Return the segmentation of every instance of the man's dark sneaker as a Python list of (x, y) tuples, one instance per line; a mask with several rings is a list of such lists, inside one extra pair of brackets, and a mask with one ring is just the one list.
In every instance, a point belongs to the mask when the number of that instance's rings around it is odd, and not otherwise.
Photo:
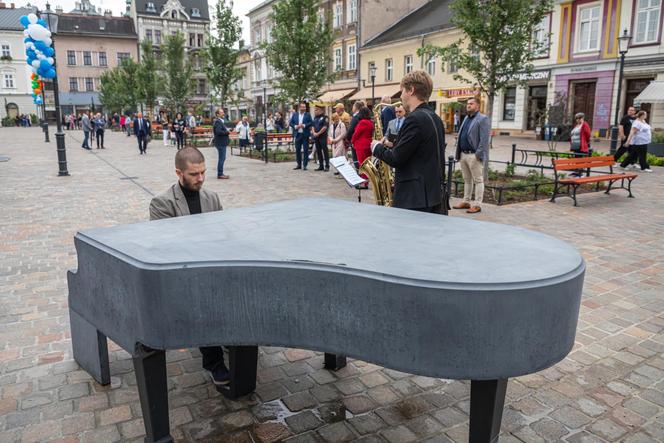
[(225, 388), (229, 385), (230, 381), (230, 374), (228, 370), (225, 366), (221, 366), (213, 371), (211, 373), (215, 387), (219, 390)]

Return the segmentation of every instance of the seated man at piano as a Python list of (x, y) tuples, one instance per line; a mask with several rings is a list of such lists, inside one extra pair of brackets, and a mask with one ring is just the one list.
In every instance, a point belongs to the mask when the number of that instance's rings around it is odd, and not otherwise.
[[(186, 147), (176, 152), (175, 160), (175, 172), (179, 180), (162, 194), (152, 199), (149, 209), (150, 220), (169, 218), (223, 210), (219, 197), (215, 192), (202, 189), (205, 178), (206, 167), (203, 154), (196, 147)], [(229, 384), (230, 380), (229, 372), (224, 362), (222, 346), (200, 347), (203, 368), (210, 372), (214, 383), (218, 390)]]

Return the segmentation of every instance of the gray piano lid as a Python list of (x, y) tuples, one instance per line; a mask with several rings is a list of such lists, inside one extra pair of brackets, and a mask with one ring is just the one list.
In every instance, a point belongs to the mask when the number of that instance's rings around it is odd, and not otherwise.
[(77, 234), (77, 239), (91, 244), (140, 268), (151, 269), (168, 269), (198, 266), (262, 266), (293, 267), (326, 271), (357, 273), (419, 286), (472, 286), (498, 289), (498, 286), (547, 286), (547, 281), (565, 279), (583, 269), (583, 259), (575, 248), (564, 242), (544, 234), (512, 226), (416, 212), (337, 200), (316, 198), (286, 201), (219, 212), (83, 231)]

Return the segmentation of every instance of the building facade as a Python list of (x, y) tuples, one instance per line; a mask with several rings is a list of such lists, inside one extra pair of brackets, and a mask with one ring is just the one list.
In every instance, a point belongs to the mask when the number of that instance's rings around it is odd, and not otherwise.
[(260, 48), (263, 43), (271, 41), (273, 23), (271, 17), (273, 4), (279, 0), (266, 0), (247, 13), (250, 23), (251, 36), (248, 48), (250, 55), (249, 71), (250, 79), (248, 87), (244, 92), (245, 97), (253, 101), (254, 106), (248, 109), (248, 114), (252, 121), (263, 114), (264, 104), (269, 112), (273, 112), (280, 108), (279, 104), (275, 102), (275, 96), (278, 92), (275, 84), (276, 74), (268, 62), (264, 50)]
[(134, 22), (138, 35), (139, 44), (146, 40), (153, 43), (157, 56), (160, 57), (160, 48), (166, 38), (179, 32), (184, 36), (186, 52), (194, 68), (193, 80), (194, 84), (194, 92), (188, 104), (193, 109), (204, 105), (206, 115), (210, 110), (211, 98), (209, 94), (209, 87), (202, 63), (201, 51), (206, 47), (206, 37), (209, 31), (210, 20), (207, 0), (156, 0), (140, 1), (132, 0), (130, 14)]
[(243, 115), (249, 115), (250, 111), (254, 106), (254, 98), (249, 95), (251, 80), (251, 70), (252, 58), (250, 50), (244, 46), (244, 42), (241, 42), (241, 48), (239, 53), (236, 66), (240, 71), (241, 75), (234, 86), (234, 93), (230, 99), (226, 103), (229, 113), (228, 117), (231, 121), (236, 122), (240, 120)]
[(14, 117), (21, 114), (38, 114), (38, 108), (33, 102), (30, 76), (31, 72), (26, 61), (23, 31), (23, 27), (19, 21), (20, 17), (33, 12), (32, 8), (17, 8), (9, 7), (4, 3), (0, 3), (0, 101), (2, 105), (0, 109), (0, 119), (7, 116)]
[(112, 17), (109, 10), (104, 15), (90, 14), (60, 14), (55, 42), (57, 61), (56, 65), (59, 85), (59, 96), (62, 115), (90, 110), (101, 111), (102, 107), (100, 97), (100, 78), (103, 72), (117, 66), (124, 59), (137, 59), (137, 37), (132, 19), (125, 17)]
[[(526, 87), (514, 85), (499, 95), (494, 105), (493, 126), (501, 133), (517, 134), (529, 131), (538, 132), (546, 121), (546, 106), (564, 102), (569, 116), (582, 111), (591, 125), (594, 136), (607, 137), (615, 120), (616, 113), (621, 114), (634, 103), (634, 98), (654, 79), (664, 79), (664, 46), (662, 38), (663, 15), (661, 0), (638, 0), (632, 1), (610, 0), (593, 1), (576, 0), (556, 3), (554, 10), (541, 24), (534, 38), (547, 38), (550, 32), (550, 48), (535, 62), (536, 70)], [(632, 37), (626, 57), (620, 97), (618, 99), (619, 65), (618, 37), (626, 32)], [(643, 103), (642, 109), (651, 111), (650, 120), (653, 128), (664, 128), (664, 108), (661, 104), (652, 106)], [(616, 109), (617, 98), (620, 104)]]

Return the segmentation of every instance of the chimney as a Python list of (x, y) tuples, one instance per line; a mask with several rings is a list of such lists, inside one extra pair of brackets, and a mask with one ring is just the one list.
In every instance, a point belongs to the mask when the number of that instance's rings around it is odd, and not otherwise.
[(239, 49), (243, 49), (245, 47), (245, 43), (244, 39), (240, 39), (239, 42)]
[(6, 9), (6, 4), (2, 2), (0, 2), (0, 9)]
[(11, 3), (11, 9), (15, 9), (15, 3)]
[(61, 14), (63, 13), (63, 9), (61, 5), (57, 5), (59, 6), (56, 6), (55, 11), (57, 14)]
[(112, 15), (112, 10), (108, 9), (104, 11), (104, 16), (107, 17), (111, 17)]

